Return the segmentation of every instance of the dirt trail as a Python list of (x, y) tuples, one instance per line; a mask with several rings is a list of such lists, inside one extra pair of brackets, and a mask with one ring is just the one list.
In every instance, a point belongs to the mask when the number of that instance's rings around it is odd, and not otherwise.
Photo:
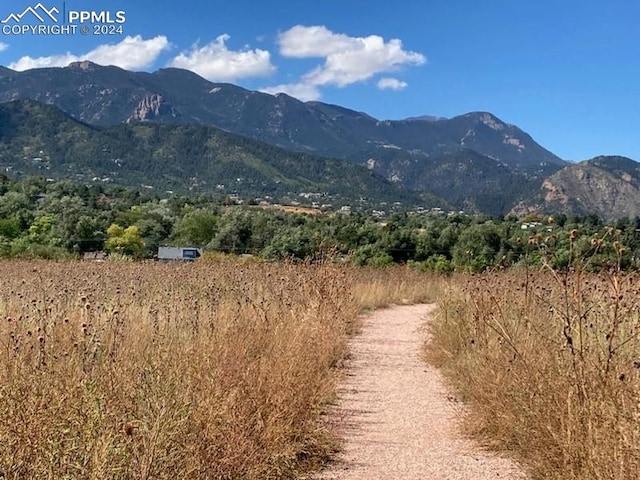
[(315, 478), (319, 480), (431, 479), (435, 480), (525, 479), (525, 475), (511, 462), (492, 454), (484, 452), (460, 434), (457, 427), (460, 409), (452, 400), (439, 372), (419, 358), (420, 350), (425, 339), (425, 320), (434, 307), (430, 305), (417, 305), (377, 311), (364, 319), (362, 333), (353, 339), (351, 347), (352, 356), (347, 368), (347, 376), (340, 389), (338, 406), (330, 416), (337, 424), (345, 441), (342, 452), (335, 461)]

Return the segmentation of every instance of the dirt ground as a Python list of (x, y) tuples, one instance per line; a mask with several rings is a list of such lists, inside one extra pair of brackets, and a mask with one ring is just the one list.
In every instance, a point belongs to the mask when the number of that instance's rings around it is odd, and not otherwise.
[(335, 425), (344, 441), (343, 450), (331, 464), (315, 478), (319, 480), (432, 479), (437, 480), (526, 479), (525, 474), (516, 464), (495, 454), (486, 452), (461, 435), (458, 426), (462, 407), (447, 389), (439, 372), (420, 359), (420, 352), (427, 334), (425, 326), (430, 312), (435, 308), (431, 305), (397, 307), (377, 311), (364, 319), (362, 333), (353, 338), (345, 379), (340, 389), (338, 405), (330, 415), (330, 422)]

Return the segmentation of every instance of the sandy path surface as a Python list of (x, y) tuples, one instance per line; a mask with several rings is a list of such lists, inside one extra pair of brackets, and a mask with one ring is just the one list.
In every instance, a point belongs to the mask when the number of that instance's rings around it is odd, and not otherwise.
[(430, 304), (379, 310), (364, 319), (362, 333), (353, 338), (351, 348), (352, 356), (347, 365), (347, 376), (340, 389), (338, 405), (329, 417), (337, 424), (344, 441), (343, 450), (332, 464), (315, 478), (324, 480), (425, 479), (477, 480), (486, 479), (525, 479), (525, 475), (511, 462), (492, 454), (484, 452), (460, 434), (457, 427), (460, 409), (451, 398), (438, 371), (419, 358), (426, 333), (424, 326), (427, 315), (434, 309)]

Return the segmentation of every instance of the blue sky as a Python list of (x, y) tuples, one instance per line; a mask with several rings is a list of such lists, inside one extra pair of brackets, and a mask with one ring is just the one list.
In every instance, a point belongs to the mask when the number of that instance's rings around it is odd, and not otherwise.
[[(513, 0), (417, 0), (393, 2), (336, 0), (259, 2), (243, 0), (166, 2), (145, 0), (66, 0), (66, 10), (126, 12), (121, 35), (1, 35), (0, 63), (19, 70), (41, 66), (60, 66), (81, 58), (149, 72), (169, 65), (188, 68), (213, 81), (221, 81), (268, 92), (285, 91), (302, 99), (315, 99), (366, 112), (379, 119), (396, 119), (420, 115), (453, 116), (472, 111), (488, 111), (528, 132), (542, 145), (567, 160), (583, 160), (601, 154), (622, 154), (640, 161), (640, 7), (639, 1), (543, 0), (525, 2)], [(0, 9), (2, 19), (38, 2), (8, 1)], [(44, 8), (62, 7), (62, 0), (41, 0)]]

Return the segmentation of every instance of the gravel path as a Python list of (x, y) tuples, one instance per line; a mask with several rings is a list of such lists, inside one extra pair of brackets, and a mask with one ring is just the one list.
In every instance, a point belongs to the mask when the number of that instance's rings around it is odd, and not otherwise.
[(424, 327), (427, 316), (433, 309), (432, 305), (397, 307), (377, 311), (364, 319), (362, 333), (354, 338), (351, 345), (352, 355), (347, 367), (347, 376), (340, 389), (338, 406), (329, 416), (337, 425), (344, 440), (343, 450), (336, 460), (315, 478), (319, 480), (431, 479), (438, 480), (526, 479), (525, 475), (512, 463), (493, 454), (484, 452), (458, 432), (457, 425), (461, 407), (457, 406), (448, 392), (438, 371), (419, 358), (426, 333)]

